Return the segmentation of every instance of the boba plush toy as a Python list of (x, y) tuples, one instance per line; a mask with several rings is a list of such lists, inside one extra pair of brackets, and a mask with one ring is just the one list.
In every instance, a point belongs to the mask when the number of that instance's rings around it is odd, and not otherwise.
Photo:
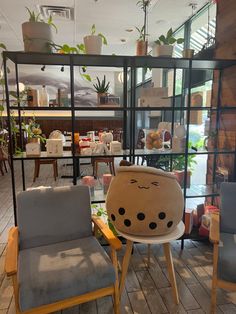
[(182, 219), (184, 204), (182, 191), (174, 175), (155, 168), (143, 166), (122, 166), (117, 169), (117, 174), (113, 179), (109, 188), (106, 200), (106, 206), (109, 218), (117, 230), (123, 232), (134, 235), (147, 236), (162, 235), (171, 232), (178, 224)]

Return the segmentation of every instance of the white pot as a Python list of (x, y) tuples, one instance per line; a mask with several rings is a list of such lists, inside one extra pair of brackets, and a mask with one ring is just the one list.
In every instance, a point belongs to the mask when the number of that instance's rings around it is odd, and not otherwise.
[(94, 35), (84, 36), (84, 42), (86, 53), (87, 54), (92, 54), (99, 55), (101, 54), (102, 46), (102, 38), (99, 36)]
[(40, 22), (26, 22), (22, 24), (22, 32), (24, 44), (24, 48), (25, 52), (51, 52), (51, 48), (48, 43), (53, 41), (52, 40), (52, 26), (46, 23)]
[(156, 48), (156, 54), (157, 58), (159, 56), (172, 57), (173, 51), (173, 46), (171, 45), (157, 45)]

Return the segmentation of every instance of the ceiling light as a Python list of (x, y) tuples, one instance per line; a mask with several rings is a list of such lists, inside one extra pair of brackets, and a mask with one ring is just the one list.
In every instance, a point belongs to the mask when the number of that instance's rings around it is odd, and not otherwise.
[(133, 32), (135, 30), (132, 28), (128, 28), (124, 30), (127, 32)]
[(125, 44), (126, 40), (125, 38), (121, 38), (120, 40), (123, 44), (124, 42)]

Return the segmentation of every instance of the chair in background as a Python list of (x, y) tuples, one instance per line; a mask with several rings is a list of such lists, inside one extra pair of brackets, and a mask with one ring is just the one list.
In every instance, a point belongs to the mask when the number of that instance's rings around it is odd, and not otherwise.
[(4, 168), (7, 174), (7, 171), (8, 173), (6, 162), (8, 162), (10, 168), (10, 157), (8, 151), (8, 146), (9, 142), (8, 138), (8, 134), (6, 131), (3, 135), (1, 134), (2, 143), (1, 141), (0, 146), (0, 171), (3, 176), (4, 174)]
[(40, 165), (51, 164), (53, 167), (54, 180), (56, 181), (56, 179), (58, 176), (58, 166), (57, 159), (35, 159), (35, 164), (34, 175), (33, 182), (35, 182), (37, 177), (39, 177), (40, 167)]
[(221, 200), (220, 214), (216, 213), (212, 214), (212, 218), (210, 230), (210, 239), (214, 246), (213, 253), (213, 274), (212, 283), (211, 306), (211, 313), (216, 313), (216, 302), (217, 288), (220, 288), (228, 290), (236, 291), (236, 183), (222, 183), (220, 190), (220, 202)]
[[(121, 248), (121, 243), (114, 235), (107, 225), (97, 217), (91, 218), (91, 209), (89, 189), (84, 186), (75, 186), (71, 187), (43, 188), (20, 193), (17, 198), (17, 216), (18, 226), (10, 229), (7, 247), (5, 268), (7, 275), (12, 277), (16, 307), (16, 313), (38, 313), (42, 314), (57, 311), (108, 295), (114, 295), (114, 310), (116, 314), (120, 313), (119, 308), (119, 293), (117, 259), (117, 250)], [(110, 245), (112, 262), (92, 233), (92, 220), (95, 231), (99, 230), (103, 235)]]
[(109, 165), (110, 173), (115, 176), (115, 170), (114, 161), (114, 157), (96, 157), (92, 159), (93, 172), (93, 176), (96, 177), (98, 176), (98, 164), (101, 163), (107, 163), (105, 164)]

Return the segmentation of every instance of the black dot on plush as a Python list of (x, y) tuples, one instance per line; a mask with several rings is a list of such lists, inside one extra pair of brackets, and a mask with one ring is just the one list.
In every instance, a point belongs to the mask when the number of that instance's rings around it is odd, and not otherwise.
[(111, 217), (112, 221), (115, 221), (116, 219), (115, 215), (113, 214), (111, 214)]
[(169, 228), (173, 225), (173, 221), (169, 221), (167, 224), (168, 229)]
[(149, 228), (153, 230), (154, 229), (158, 226), (157, 225), (155, 222), (151, 222), (149, 225)]
[(118, 212), (119, 212), (120, 215), (124, 215), (125, 213), (125, 209), (123, 208), (119, 208)]
[(137, 219), (142, 221), (143, 220), (145, 219), (145, 214), (143, 213), (138, 213), (137, 215)]
[(159, 213), (159, 219), (164, 220), (166, 218), (166, 214), (164, 212), (160, 212), (162, 213)]
[(124, 222), (125, 226), (129, 227), (131, 225), (131, 221), (129, 219), (125, 219)]

